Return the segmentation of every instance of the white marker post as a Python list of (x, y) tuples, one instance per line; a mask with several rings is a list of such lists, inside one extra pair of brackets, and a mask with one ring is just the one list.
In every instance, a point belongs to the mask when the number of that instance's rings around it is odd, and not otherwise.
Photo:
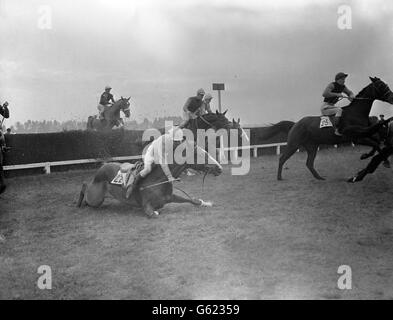
[[(221, 90), (225, 90), (225, 84), (223, 83), (213, 83), (212, 86), (212, 90), (214, 90), (218, 91), (218, 108), (220, 113), (222, 112), (221, 105)], [(219, 156), (220, 162), (224, 162), (225, 161), (224, 144), (224, 140), (222, 136), (220, 138), (220, 147)]]

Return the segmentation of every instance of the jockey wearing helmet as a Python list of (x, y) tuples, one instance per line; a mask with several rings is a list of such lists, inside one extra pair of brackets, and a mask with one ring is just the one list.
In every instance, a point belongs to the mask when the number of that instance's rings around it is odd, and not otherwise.
[(203, 115), (207, 113), (212, 113), (211, 106), (210, 108), (210, 103), (213, 98), (211, 94), (210, 93), (206, 93), (203, 99), (203, 103), (199, 111), (198, 115)]
[(342, 109), (335, 105), (340, 99), (346, 97), (342, 94), (345, 93), (351, 102), (355, 97), (352, 91), (348, 89), (345, 85), (345, 81), (348, 74), (342, 73), (344, 72), (340, 72), (336, 74), (334, 83), (332, 82), (327, 86), (322, 95), (324, 98), (324, 102), (321, 107), (321, 111), (322, 115), (327, 116), (335, 115), (335, 134), (341, 136), (341, 134), (338, 129), (339, 124), (342, 113)]
[(107, 107), (111, 106), (111, 103), (115, 103), (114, 98), (112, 94), (110, 92), (112, 88), (111, 87), (107, 85), (105, 88), (104, 94), (103, 92), (102, 95), (101, 95), (99, 104), (97, 107), (97, 108), (99, 111), (99, 117), (100, 119), (104, 119), (103, 112), (105, 111), (105, 107)]
[(183, 107), (183, 121), (179, 126), (180, 128), (184, 128), (186, 126), (190, 119), (195, 119), (198, 117), (200, 110), (203, 105), (203, 98), (205, 94), (205, 93), (204, 89), (200, 88), (202, 89), (198, 89), (197, 94), (196, 96), (188, 98), (184, 106)]
[(183, 140), (183, 131), (179, 128), (174, 127), (167, 134), (163, 134), (152, 142), (149, 146), (144, 156), (144, 168), (135, 178), (132, 185), (128, 189), (126, 195), (127, 199), (131, 194), (133, 189), (139, 184), (140, 180), (146, 177), (152, 170), (152, 166), (154, 163), (160, 165), (169, 182), (175, 181), (169, 168), (168, 164), (173, 163), (174, 161), (173, 156), (174, 150)]

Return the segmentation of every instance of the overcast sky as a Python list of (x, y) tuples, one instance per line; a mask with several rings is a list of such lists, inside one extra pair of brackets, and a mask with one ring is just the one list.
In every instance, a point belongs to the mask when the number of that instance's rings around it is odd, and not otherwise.
[[(378, 76), (393, 88), (393, 1), (362, 0), (346, 1), (352, 10), (352, 30), (340, 30), (337, 26), (338, 8), (344, 1), (273, 0), (269, 1), (243, 0), (142, 0), (0, 0), (0, 102), (9, 101), (11, 108), (11, 124), (17, 121), (84, 119), (97, 112), (96, 105), (105, 85), (110, 84), (116, 97), (131, 96), (132, 117), (140, 121), (145, 117), (151, 118), (167, 115), (180, 115), (184, 101), (201, 87), (210, 92), (212, 82), (225, 82), (226, 90), (222, 95), (223, 107), (228, 108), (230, 117), (240, 117), (246, 124), (263, 124), (284, 119), (296, 120), (306, 115), (317, 115), (322, 101), (321, 92), (339, 70), (349, 73), (347, 84), (356, 94), (369, 83), (368, 76)], [(52, 29), (42, 31), (37, 25), (42, 17), (40, 5), (50, 5), (52, 13)], [(383, 113), (393, 115), (392, 108), (384, 103), (375, 103), (373, 114)], [(217, 93), (212, 91), (214, 97), (212, 105), (217, 108)]]

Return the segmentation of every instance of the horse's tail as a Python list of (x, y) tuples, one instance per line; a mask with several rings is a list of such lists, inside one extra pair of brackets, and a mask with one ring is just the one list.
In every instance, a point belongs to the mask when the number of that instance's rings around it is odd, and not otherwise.
[(260, 129), (264, 131), (262, 131), (260, 136), (259, 137), (260, 139), (265, 140), (269, 139), (281, 133), (283, 133), (287, 136), (292, 127), (294, 126), (295, 122), (291, 121), (281, 121), (277, 123)]

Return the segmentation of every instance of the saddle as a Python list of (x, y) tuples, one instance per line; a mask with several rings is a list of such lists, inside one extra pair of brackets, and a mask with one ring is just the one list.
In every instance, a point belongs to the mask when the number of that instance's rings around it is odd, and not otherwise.
[(122, 163), (119, 170), (117, 174), (110, 183), (116, 185), (120, 185), (125, 189), (127, 189), (129, 185), (131, 185), (140, 171), (144, 168), (144, 164), (142, 161), (138, 161), (134, 164), (130, 163)]

